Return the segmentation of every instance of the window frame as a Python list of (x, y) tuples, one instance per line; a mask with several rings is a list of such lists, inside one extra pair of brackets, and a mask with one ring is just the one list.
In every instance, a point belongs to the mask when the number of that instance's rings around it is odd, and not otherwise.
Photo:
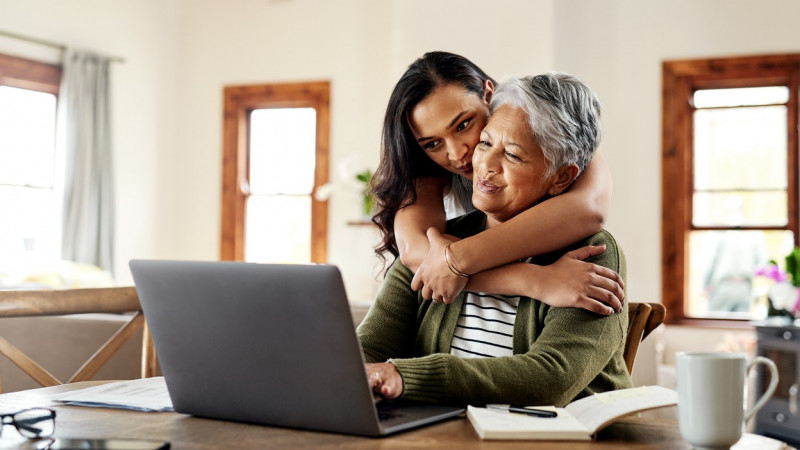
[(310, 107), (316, 109), (316, 136), (314, 190), (311, 194), (311, 262), (324, 264), (327, 260), (327, 233), (328, 211), (327, 200), (318, 200), (315, 195), (316, 189), (328, 183), (329, 174), (330, 83), (326, 81), (283, 83), (224, 87), (222, 190), (222, 214), (220, 256), (222, 260), (243, 261), (245, 254), (246, 202), (249, 195), (249, 131), (250, 111), (265, 108), (289, 108)]
[[(60, 100), (59, 96), (62, 73), (62, 67), (58, 64), (47, 63), (5, 53), (0, 53), (0, 86), (5, 86), (51, 94), (56, 97), (56, 109)], [(5, 187), (14, 186), (20, 189), (49, 189), (58, 197), (60, 187), (57, 185), (58, 175), (53, 180), (54, 184), (48, 187), (44, 186), (30, 186), (11, 184), (1, 184)], [(62, 230), (58, 229), (56, 239), (59, 243), (62, 239)], [(63, 199), (56, 197), (57, 202), (63, 203)], [(53, 169), (58, 169), (57, 161)], [(52, 151), (58, 151), (56, 146)], [(56, 155), (56, 162), (59, 156)], [(63, 205), (57, 207), (61, 209)]]
[(0, 85), (32, 90), (54, 94), (58, 97), (62, 72), (61, 65), (50, 64), (6, 54), (0, 53)]
[(748, 319), (696, 318), (686, 316), (684, 305), (688, 289), (688, 249), (689, 233), (694, 230), (731, 229), (726, 227), (701, 227), (692, 225), (693, 162), (693, 107), (691, 100), (694, 90), (741, 87), (755, 87), (782, 84), (790, 88), (790, 97), (787, 106), (787, 180), (788, 222), (785, 227), (741, 227), (735, 229), (788, 230), (794, 233), (795, 245), (798, 245), (798, 145), (798, 96), (800, 92), (800, 54), (773, 55), (664, 61), (662, 67), (662, 301), (668, 312), (664, 323), (672, 324), (735, 327), (751, 327)]

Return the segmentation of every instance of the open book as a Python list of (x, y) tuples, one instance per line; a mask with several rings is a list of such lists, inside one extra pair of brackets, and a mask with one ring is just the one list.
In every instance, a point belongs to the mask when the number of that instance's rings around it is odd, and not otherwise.
[(598, 430), (620, 418), (635, 412), (677, 404), (677, 393), (673, 390), (659, 386), (644, 386), (596, 394), (575, 401), (563, 408), (536, 408), (555, 410), (559, 416), (552, 418), (542, 418), (492, 409), (469, 406), (466, 415), (481, 439), (526, 439), (549, 440), (592, 440)]

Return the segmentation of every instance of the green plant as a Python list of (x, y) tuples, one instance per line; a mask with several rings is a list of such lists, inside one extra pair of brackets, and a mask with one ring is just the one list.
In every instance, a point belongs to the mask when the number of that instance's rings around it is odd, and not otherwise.
[(787, 255), (785, 260), (786, 266), (786, 271), (788, 275), (793, 286), (797, 287), (800, 286), (800, 247), (795, 247), (791, 253)]
[(370, 193), (370, 183), (373, 175), (371, 169), (367, 169), (355, 175), (355, 178), (364, 185), (361, 192), (362, 196), (362, 212), (364, 216), (372, 216), (375, 206), (374, 200)]

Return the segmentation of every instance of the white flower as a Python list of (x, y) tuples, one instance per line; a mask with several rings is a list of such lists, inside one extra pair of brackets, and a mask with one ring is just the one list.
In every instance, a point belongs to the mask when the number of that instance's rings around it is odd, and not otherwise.
[(774, 308), (788, 311), (792, 311), (798, 298), (798, 287), (793, 286), (789, 281), (783, 281), (782, 282), (776, 283), (770, 288), (768, 295), (773, 304)]

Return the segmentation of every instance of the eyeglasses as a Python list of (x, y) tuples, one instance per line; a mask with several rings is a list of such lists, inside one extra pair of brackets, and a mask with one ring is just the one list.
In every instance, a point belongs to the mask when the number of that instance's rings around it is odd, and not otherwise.
[(0, 414), (0, 435), (2, 432), (2, 427), (7, 424), (13, 425), (21, 435), (27, 438), (35, 438), (51, 436), (54, 432), (55, 426), (55, 411), (47, 408), (31, 408), (10, 414)]

